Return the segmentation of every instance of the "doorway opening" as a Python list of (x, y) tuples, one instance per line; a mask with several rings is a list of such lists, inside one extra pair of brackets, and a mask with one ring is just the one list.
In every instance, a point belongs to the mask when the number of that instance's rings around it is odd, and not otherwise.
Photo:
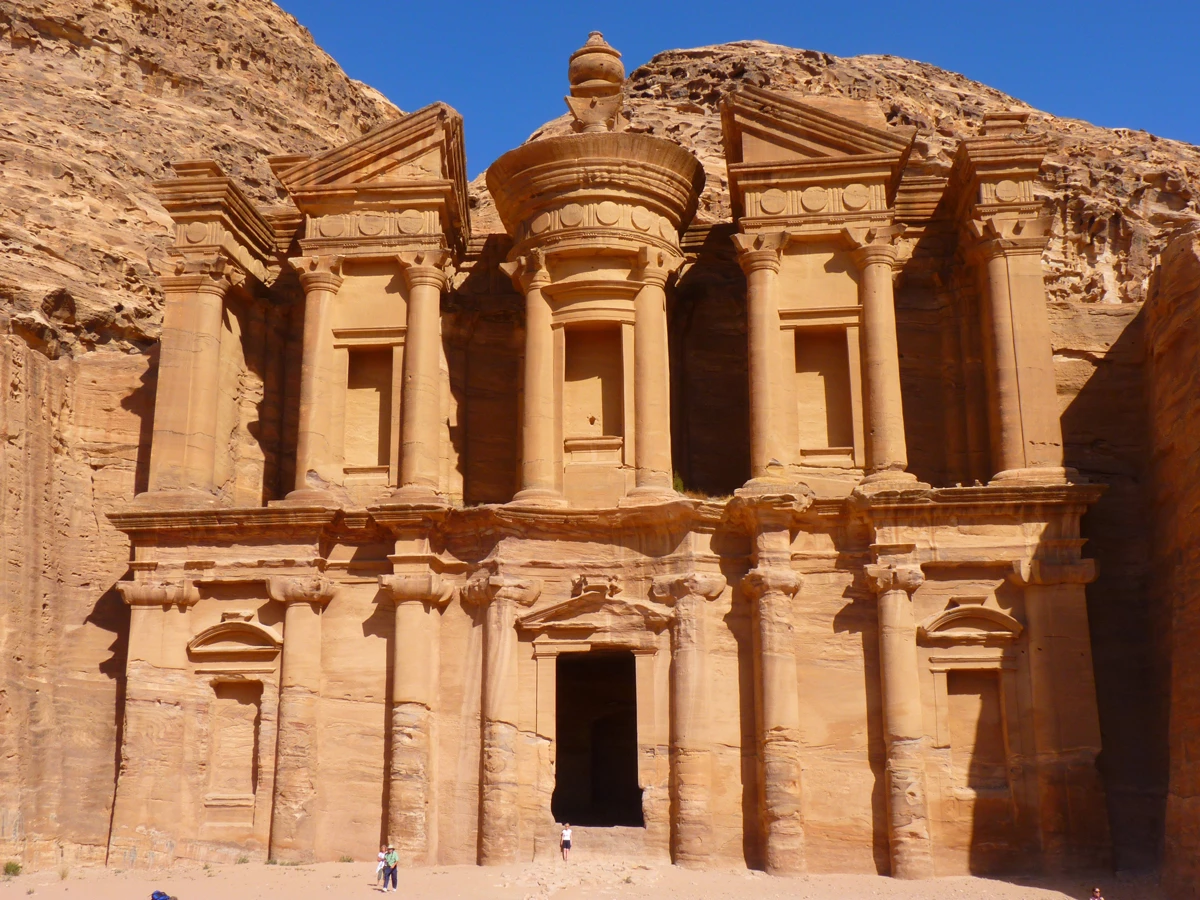
[(627, 652), (563, 653), (556, 658), (556, 784), (552, 799), (552, 812), (556, 821), (586, 826), (643, 826), (642, 791), (638, 783), (636, 682), (634, 655)]

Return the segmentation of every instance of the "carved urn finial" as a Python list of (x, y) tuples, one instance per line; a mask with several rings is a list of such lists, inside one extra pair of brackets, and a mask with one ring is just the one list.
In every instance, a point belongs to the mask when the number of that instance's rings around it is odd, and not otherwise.
[(565, 99), (575, 119), (575, 131), (588, 133), (616, 130), (623, 99), (624, 68), (618, 51), (606, 43), (601, 33), (595, 30), (590, 34), (586, 44), (571, 55), (568, 71), (570, 96)]

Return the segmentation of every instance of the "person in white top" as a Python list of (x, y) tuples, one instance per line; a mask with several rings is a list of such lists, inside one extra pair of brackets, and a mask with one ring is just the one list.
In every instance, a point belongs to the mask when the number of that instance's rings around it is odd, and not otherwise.
[(376, 872), (376, 880), (377, 886), (383, 885), (385, 864), (384, 858), (385, 858), (387, 846), (382, 844), (377, 858), (378, 860)]
[(564, 823), (560, 838), (560, 848), (563, 860), (568, 862), (572, 843), (572, 830), (569, 823)]

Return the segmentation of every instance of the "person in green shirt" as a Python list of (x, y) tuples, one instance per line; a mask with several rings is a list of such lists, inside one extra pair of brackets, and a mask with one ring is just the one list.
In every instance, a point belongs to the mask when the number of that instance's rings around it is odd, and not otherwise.
[[(398, 855), (393, 846), (389, 845), (384, 856), (384, 882), (383, 892), (390, 890), (393, 892), (397, 891), (397, 879)], [(390, 878), (390, 889), (388, 886)]]

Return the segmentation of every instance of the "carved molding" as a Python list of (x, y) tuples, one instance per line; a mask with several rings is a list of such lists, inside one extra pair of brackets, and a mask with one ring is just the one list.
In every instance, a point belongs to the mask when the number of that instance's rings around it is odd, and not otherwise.
[(132, 607), (169, 606), (190, 607), (199, 601), (199, 592), (194, 583), (187, 581), (179, 583), (155, 582), (130, 582), (122, 581), (115, 584), (126, 604)]

